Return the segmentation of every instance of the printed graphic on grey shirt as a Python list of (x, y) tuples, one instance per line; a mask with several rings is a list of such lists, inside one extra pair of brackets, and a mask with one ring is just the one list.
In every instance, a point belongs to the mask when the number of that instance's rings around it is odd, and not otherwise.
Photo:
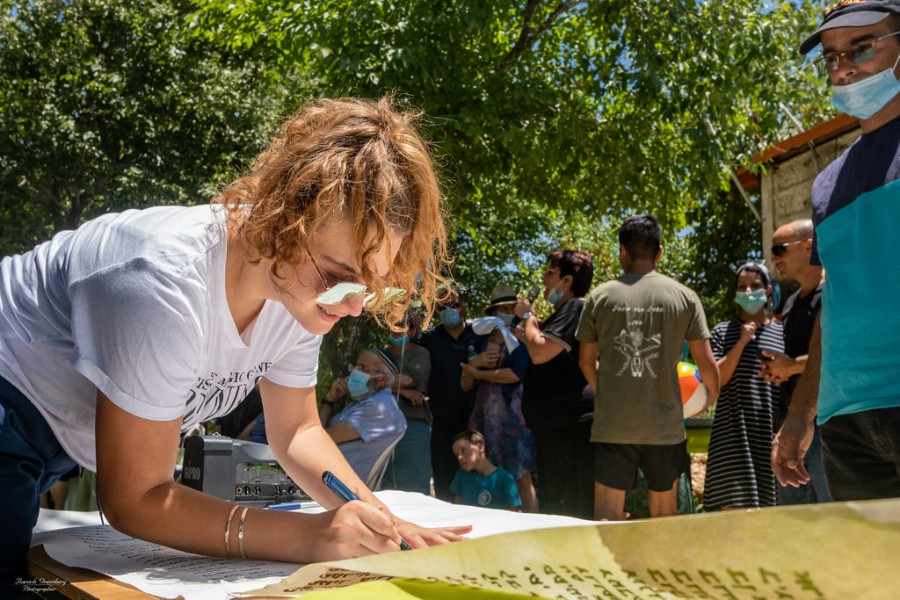
[(621, 330), (614, 340), (614, 347), (617, 352), (622, 355), (624, 361), (616, 376), (620, 376), (629, 370), (631, 377), (642, 378), (646, 371), (653, 378), (658, 377), (651, 367), (651, 361), (658, 357), (661, 343), (661, 333), (647, 336), (646, 332), (647, 328), (641, 319), (629, 319), (626, 323), (626, 328)]

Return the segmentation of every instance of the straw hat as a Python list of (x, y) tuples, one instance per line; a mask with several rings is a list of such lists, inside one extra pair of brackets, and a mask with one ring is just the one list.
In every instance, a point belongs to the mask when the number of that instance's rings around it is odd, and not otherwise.
[(502, 305), (514, 305), (518, 303), (518, 297), (516, 291), (510, 286), (503, 284), (495, 286), (491, 293), (491, 303), (485, 307), (483, 312), (486, 313), (492, 309)]

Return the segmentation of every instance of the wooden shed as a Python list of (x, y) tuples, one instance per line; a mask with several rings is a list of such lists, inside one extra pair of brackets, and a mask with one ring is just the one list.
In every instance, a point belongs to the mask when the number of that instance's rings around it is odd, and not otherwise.
[(766, 151), (753, 157), (750, 162), (763, 165), (764, 169), (760, 177), (745, 169), (740, 170), (735, 174), (746, 191), (760, 190), (762, 203), (762, 245), (766, 259), (770, 260), (769, 251), (774, 230), (783, 224), (792, 220), (811, 216), (811, 187), (816, 176), (858, 138), (861, 133), (859, 122), (854, 116), (842, 115), (815, 126), (795, 136), (775, 144)]

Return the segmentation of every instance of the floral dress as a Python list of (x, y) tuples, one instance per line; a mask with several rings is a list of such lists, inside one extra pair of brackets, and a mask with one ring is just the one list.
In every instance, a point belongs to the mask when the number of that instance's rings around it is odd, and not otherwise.
[(528, 363), (527, 348), (522, 343), (510, 354), (504, 345), (500, 343), (500, 359), (497, 368), (510, 368), (519, 378), (518, 383), (504, 384), (480, 381), (476, 393), (475, 403), (468, 427), (479, 431), (485, 436), (487, 457), (496, 465), (501, 466), (518, 479), (527, 473), (536, 471), (536, 462), (534, 438), (532, 433), (526, 425), (521, 406), (524, 374)]

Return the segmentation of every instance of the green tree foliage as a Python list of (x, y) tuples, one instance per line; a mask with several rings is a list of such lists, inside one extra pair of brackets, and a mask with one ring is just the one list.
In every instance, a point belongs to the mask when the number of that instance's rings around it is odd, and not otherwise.
[(37, 0), (2, 2), (0, 13), (0, 249), (4, 254), (27, 249), (61, 229), (74, 227), (90, 216), (112, 210), (160, 204), (190, 204), (209, 200), (213, 183), (241, 168), (259, 149), (283, 102), (281, 88), (267, 78), (263, 63), (245, 51), (236, 52), (198, 39), (188, 32), (185, 19), (190, 5), (182, 1), (117, 2), (110, 0)]
[(762, 234), (761, 225), (735, 193), (723, 192), (692, 208), (688, 218), (698, 225), (691, 235), (691, 244), (683, 253), (684, 259), (679, 266), (680, 280), (696, 291), (703, 300), (708, 321), (712, 324), (734, 318), (738, 313), (734, 300), (735, 271), (738, 266), (751, 259), (762, 260), (760, 241)]
[[(426, 111), (437, 157), (445, 168), (457, 262), (452, 275), (484, 297), (500, 278), (527, 287), (548, 250), (565, 245), (603, 246), (624, 214), (651, 209), (662, 219), (669, 239), (687, 226), (706, 227), (687, 219), (718, 203), (731, 184), (723, 166), (746, 162), (751, 155), (792, 132), (781, 105), (811, 124), (825, 113), (825, 93), (796, 50), (800, 38), (814, 28), (816, 1), (778, 2), (759, 0), (632, 2), (628, 1), (502, 0), (382, 0), (374, 3), (349, 0), (275, 0), (263, 3), (246, 0), (200, 0), (193, 24), (201, 35), (234, 48), (255, 48), (282, 63), (311, 73), (316, 94), (376, 96), (393, 91)], [(717, 230), (703, 241), (717, 243), (750, 230)], [(723, 207), (741, 214), (747, 207), (731, 201)]]
[[(286, 114), (295, 98), (346, 95), (376, 97), (391, 92), (428, 114), (426, 126), (445, 179), (455, 263), (451, 275), (470, 290), (472, 308), (483, 306), (493, 285), (502, 280), (524, 291), (537, 279), (547, 252), (561, 246), (589, 249), (597, 264), (596, 283), (618, 272), (615, 232), (624, 214), (652, 209), (663, 221), (668, 251), (661, 269), (697, 287), (713, 314), (725, 313), (723, 272), (757, 249), (760, 236), (746, 206), (734, 199), (725, 165), (746, 164), (749, 156), (792, 133), (783, 105), (810, 126), (826, 114), (824, 87), (795, 51), (799, 40), (814, 27), (819, 0), (661, 0), (656, 2), (549, 0), (267, 0), (182, 0), (115, 3), (110, 0), (0, 0), (0, 252), (22, 249), (98, 213), (133, 206), (207, 201), (213, 184), (235, 173), (257, 152), (277, 114)], [(369, 339), (369, 332), (347, 331), (341, 340)]]

